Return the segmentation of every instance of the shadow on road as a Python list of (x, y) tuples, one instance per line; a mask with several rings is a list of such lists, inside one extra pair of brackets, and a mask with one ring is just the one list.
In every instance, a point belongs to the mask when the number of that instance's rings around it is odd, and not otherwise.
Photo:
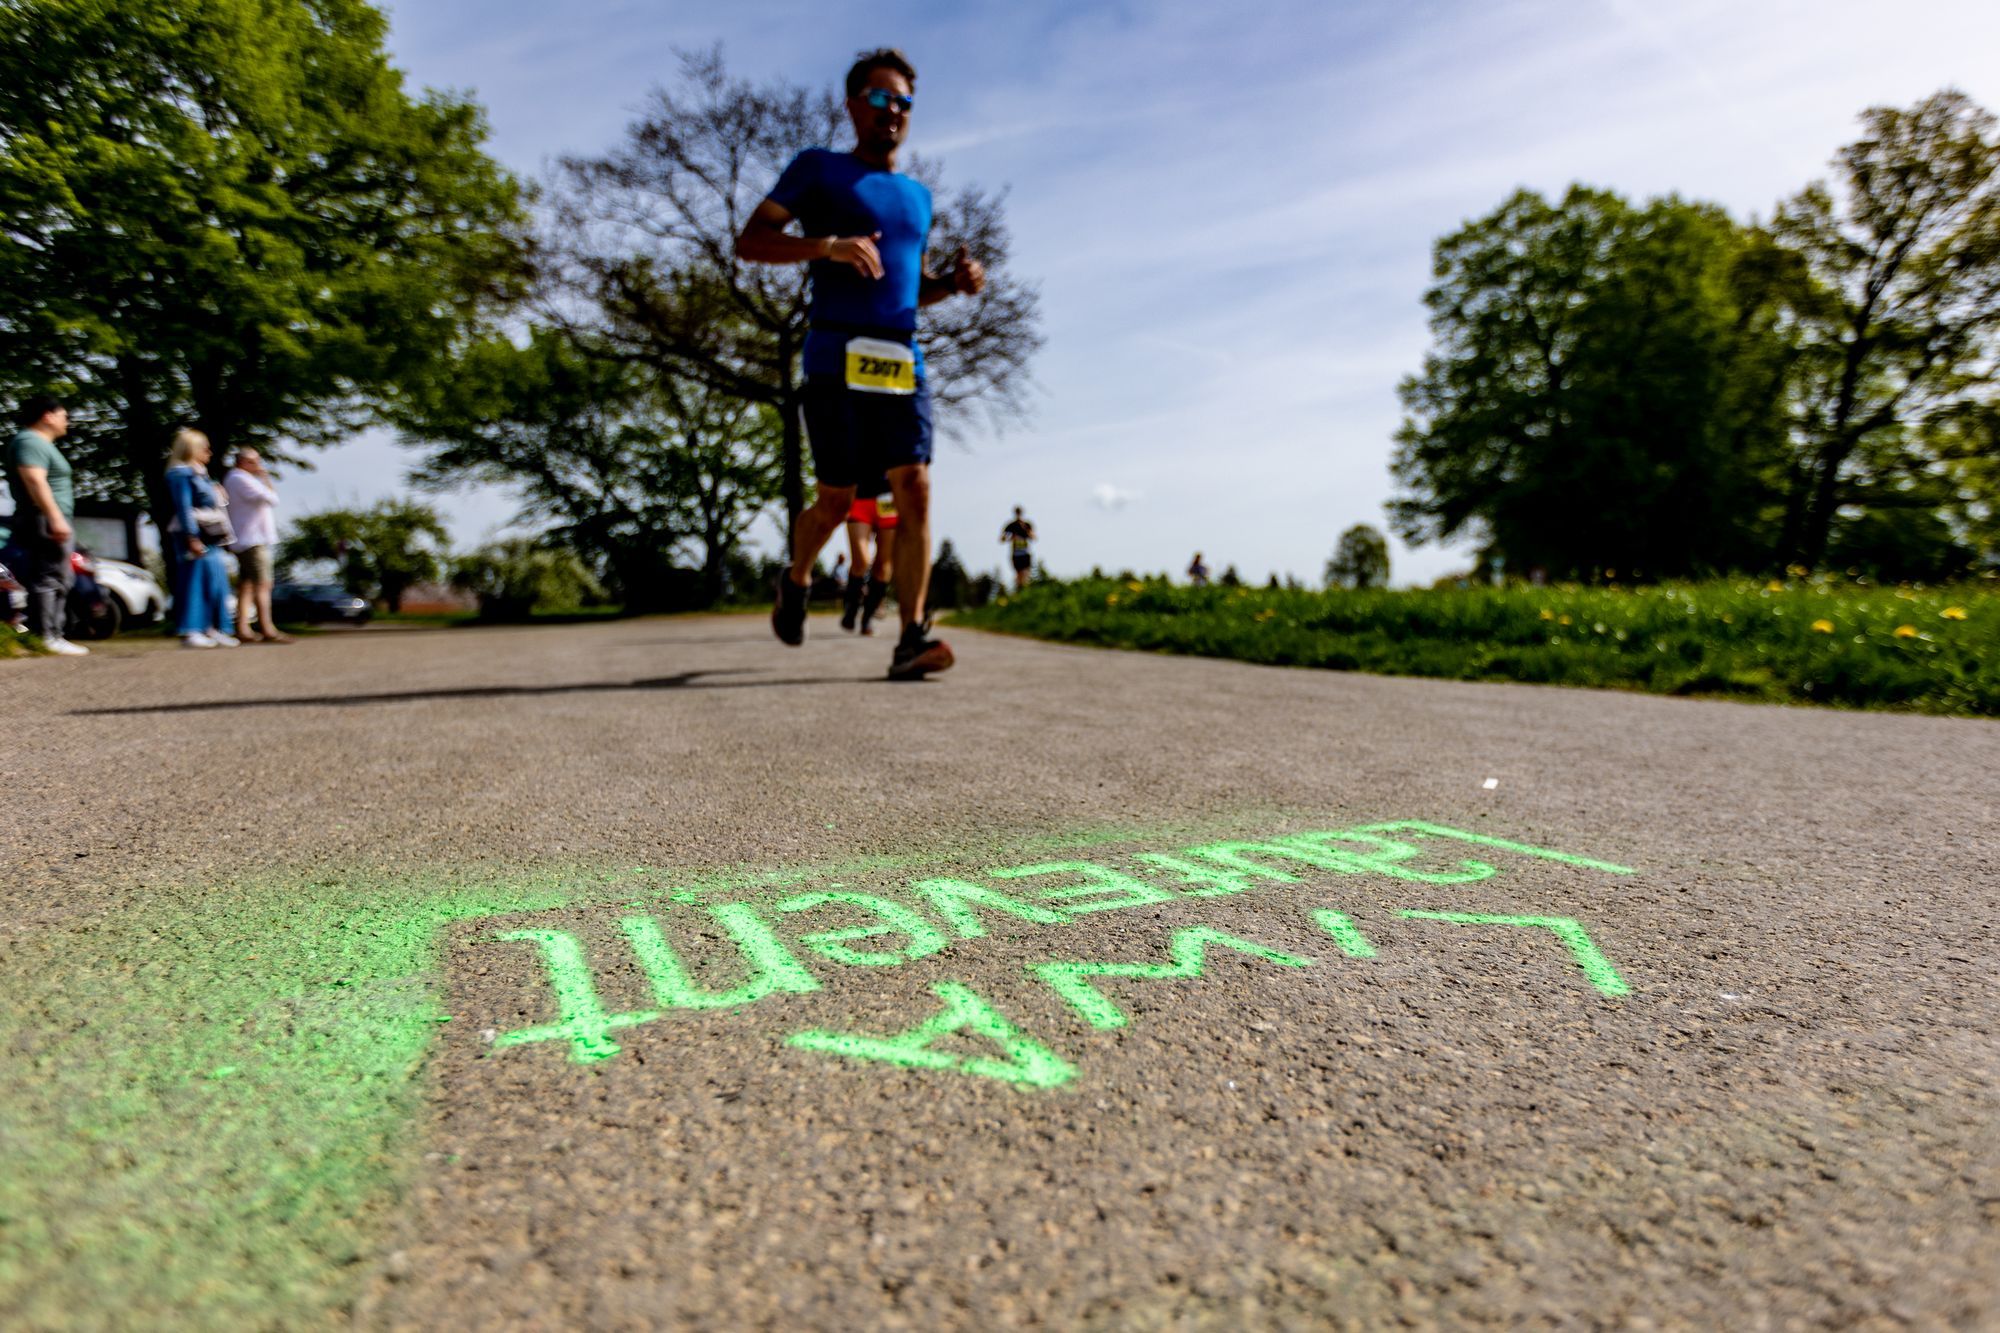
[(399, 692), (266, 698), (240, 698), (70, 710), (70, 716), (94, 716), (229, 711), (251, 708), (349, 706), (447, 699), (484, 699), (569, 693), (696, 689), (719, 689), (890, 683), (885, 677), (736, 680), (705, 680), (701, 677), (747, 674), (747, 669), (721, 669), (621, 682), (584, 682), (555, 685), (521, 685), (477, 686)]

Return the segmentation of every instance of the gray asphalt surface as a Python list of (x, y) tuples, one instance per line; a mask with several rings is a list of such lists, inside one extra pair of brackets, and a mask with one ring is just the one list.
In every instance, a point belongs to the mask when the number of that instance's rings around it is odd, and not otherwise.
[[(10, 733), (0, 850), (7, 936), (44, 941), (115, 915), (138, 888), (196, 897), (260, 875), (512, 874), (550, 866), (765, 871), (883, 856), (900, 863), (805, 883), (909, 898), (911, 881), (1073, 858), (1147, 874), (1133, 855), (1411, 819), (1633, 867), (1631, 876), (1426, 840), (1427, 873), (1480, 857), (1499, 873), (1459, 885), (1289, 866), (1297, 880), (1036, 924), (993, 916), (991, 934), (894, 968), (811, 963), (821, 989), (623, 1027), (617, 1057), (579, 1065), (559, 1040), (495, 1049), (489, 1035), (554, 1021), (558, 1010), (535, 948), (495, 931), (562, 930), (585, 942), (607, 1009), (650, 1003), (613, 909), (577, 907), (453, 925), (441, 964), (451, 1017), (427, 1066), (427, 1156), (412, 1196), (359, 1264), (355, 1316), (366, 1327), (1466, 1327), (2000, 1327), (1999, 727), (1993, 723), (1305, 672), (1097, 651), (952, 632), (960, 667), (916, 687), (883, 682), (889, 639), (854, 640), (817, 615), (804, 649), (784, 649), (757, 617), (326, 635), (289, 647), (200, 654), (131, 646), (85, 660), (0, 663)], [(895, 1035), (939, 1013), (941, 983), (967, 986), (1076, 1072), (1058, 1088), (839, 1057), (786, 1044), (803, 1029)], [(1199, 925), (1313, 961), (1296, 968), (1212, 948), (1202, 977), (1099, 982), (1130, 1022), (1098, 1029), (1026, 969), (1051, 960), (1165, 963), (1174, 933)], [(1406, 910), (1575, 918), (1631, 989), (1602, 995), (1551, 931), (1407, 918)], [(741, 971), (715, 928), (672, 937), (716, 987)], [(1310, 913), (1345, 912), (1377, 952), (1349, 958)], [(860, 918), (774, 912), (785, 940)], [(967, 1031), (932, 1048), (971, 1059), (999, 1049)], [(1098, 840), (1068, 855), (1036, 849), (1070, 833)]]

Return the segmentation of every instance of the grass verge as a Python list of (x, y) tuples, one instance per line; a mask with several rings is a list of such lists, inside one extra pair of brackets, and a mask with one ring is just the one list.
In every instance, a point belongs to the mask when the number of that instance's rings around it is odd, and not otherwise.
[(2000, 716), (2000, 590), (1993, 582), (1933, 589), (1871, 587), (1818, 578), (1786, 581), (1723, 581), (1635, 588), (1529, 587), (1330, 591), (1175, 586), (1163, 579), (1053, 581), (953, 617), (956, 624), (1059, 641), (1236, 659), (1250, 662), (1469, 680), (1505, 680), (1978, 716)]

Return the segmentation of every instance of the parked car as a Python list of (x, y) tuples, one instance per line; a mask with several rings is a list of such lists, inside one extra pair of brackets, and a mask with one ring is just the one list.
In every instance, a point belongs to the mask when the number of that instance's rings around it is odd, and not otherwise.
[(302, 584), (285, 582), (274, 585), (272, 601), (273, 616), (279, 621), (318, 623), (332, 621), (360, 625), (372, 618), (372, 608), (366, 600), (351, 594), (338, 584)]
[[(25, 618), (27, 595), (25, 588), (9, 570), (5, 563), (0, 563), (0, 626), (19, 632), (25, 632)], [(0, 556), (7, 554), (0, 551)]]
[[(167, 604), (166, 595), (148, 571), (128, 562), (98, 557), (79, 551), (91, 567), (86, 571), (101, 591), (107, 611), (99, 612), (96, 624), (104, 631), (96, 637), (108, 637), (121, 629), (156, 623), (164, 615)], [(75, 613), (75, 601), (72, 597), (72, 617)]]

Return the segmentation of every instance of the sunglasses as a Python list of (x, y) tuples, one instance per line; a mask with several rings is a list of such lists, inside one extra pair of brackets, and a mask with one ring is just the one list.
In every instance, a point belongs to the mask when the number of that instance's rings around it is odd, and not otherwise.
[(863, 98), (872, 109), (885, 110), (892, 107), (905, 113), (910, 113), (914, 102), (913, 96), (898, 94), (882, 88), (870, 88), (863, 93)]

